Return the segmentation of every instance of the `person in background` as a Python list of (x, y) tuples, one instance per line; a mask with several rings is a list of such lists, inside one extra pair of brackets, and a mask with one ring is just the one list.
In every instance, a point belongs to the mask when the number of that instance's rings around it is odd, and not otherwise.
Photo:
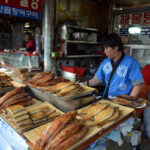
[(145, 82), (142, 87), (142, 89), (139, 95), (140, 98), (142, 98), (150, 100), (150, 64), (146, 64), (148, 65), (145, 65), (143, 69), (141, 71)]
[(30, 53), (33, 53), (36, 49), (35, 41), (34, 40), (31, 33), (29, 32), (25, 32), (25, 38), (27, 42), (26, 43), (26, 51)]
[(101, 64), (98, 69), (95, 75), (91, 80), (82, 83), (85, 85), (90, 86), (96, 86), (105, 83), (105, 89), (103, 93), (103, 97), (106, 98), (112, 98), (116, 96), (125, 95), (129, 95), (135, 97), (137, 97), (141, 89), (144, 82), (144, 80), (137, 62), (134, 58), (125, 54), (124, 55), (123, 47), (123, 43), (121, 39), (118, 34), (114, 33), (113, 33), (106, 35), (102, 41), (103, 47), (104, 47), (104, 51), (107, 57)]

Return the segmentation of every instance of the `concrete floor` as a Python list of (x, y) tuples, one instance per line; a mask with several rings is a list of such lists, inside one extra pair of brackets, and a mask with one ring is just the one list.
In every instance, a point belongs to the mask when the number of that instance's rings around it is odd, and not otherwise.
[(141, 150), (150, 150), (150, 138), (147, 138), (143, 133), (142, 137)]
[[(106, 150), (133, 150), (133, 147), (127, 142), (125, 141), (127, 140), (123, 140), (124, 142), (122, 146), (118, 146), (118, 144), (117, 143), (110, 140), (109, 139), (106, 143), (105, 141), (106, 145)], [(142, 138), (141, 145), (136, 149), (139, 150), (150, 150), (150, 138), (146, 137), (142, 132)], [(122, 139), (124, 139), (123, 136)]]

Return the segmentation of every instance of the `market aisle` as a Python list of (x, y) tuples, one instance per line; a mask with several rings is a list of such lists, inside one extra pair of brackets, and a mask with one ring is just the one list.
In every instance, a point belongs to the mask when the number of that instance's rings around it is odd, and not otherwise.
[(143, 133), (142, 139), (141, 150), (150, 150), (150, 138), (147, 138)]

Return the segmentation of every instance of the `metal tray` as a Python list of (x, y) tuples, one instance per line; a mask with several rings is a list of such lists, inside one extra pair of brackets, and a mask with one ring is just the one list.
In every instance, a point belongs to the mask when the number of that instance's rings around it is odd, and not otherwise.
[(83, 93), (85, 94), (75, 96), (73, 97), (59, 97), (54, 94), (52, 94), (48, 92), (43, 92), (42, 89), (38, 88), (34, 88), (29, 85), (28, 91), (30, 94), (31, 95), (37, 99), (39, 99), (41, 101), (47, 101), (52, 104), (59, 109), (64, 112), (66, 112), (76, 110), (91, 103), (96, 101), (97, 90), (93, 88), (87, 87), (85, 88), (89, 89)]

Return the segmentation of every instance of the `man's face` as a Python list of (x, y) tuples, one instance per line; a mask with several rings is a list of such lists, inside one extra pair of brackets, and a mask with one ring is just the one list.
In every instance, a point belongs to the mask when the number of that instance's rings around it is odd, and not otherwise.
[(25, 39), (27, 42), (30, 38), (30, 36), (29, 35), (25, 35)]
[(114, 59), (118, 54), (118, 46), (117, 46), (113, 48), (109, 46), (105, 46), (107, 47), (104, 47), (104, 51), (107, 57), (111, 58), (109, 59)]

